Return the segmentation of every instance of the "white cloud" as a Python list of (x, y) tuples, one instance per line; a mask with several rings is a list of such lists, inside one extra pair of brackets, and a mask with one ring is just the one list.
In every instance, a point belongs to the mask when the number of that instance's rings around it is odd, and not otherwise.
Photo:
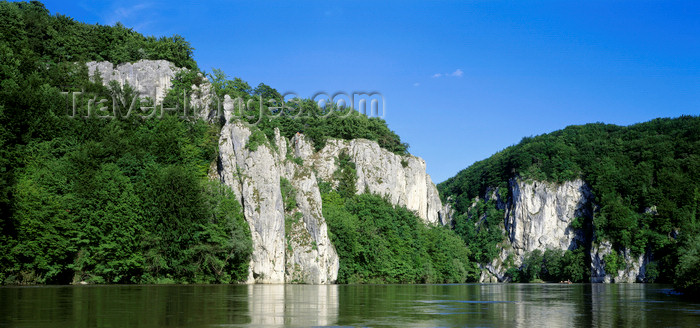
[(146, 33), (145, 29), (157, 22), (159, 18), (158, 6), (152, 2), (146, 2), (134, 3), (131, 1), (125, 1), (117, 5), (113, 5), (105, 9), (98, 13), (102, 21), (108, 25), (113, 25), (118, 22), (120, 22), (125, 26), (141, 33)]
[(412, 85), (415, 87), (421, 86), (420, 85), (420, 83), (416, 82)]
[(454, 72), (450, 73), (436, 73), (432, 75), (432, 78), (439, 78), (444, 76), (447, 77), (456, 77), (460, 78), (462, 77), (464, 73), (463, 70), (458, 68)]
[(111, 9), (110, 11), (105, 14), (107, 22), (111, 25), (117, 22), (123, 22), (126, 20), (133, 20), (137, 15), (140, 19), (142, 13), (149, 8), (152, 7), (152, 3), (138, 3), (138, 4), (123, 6)]

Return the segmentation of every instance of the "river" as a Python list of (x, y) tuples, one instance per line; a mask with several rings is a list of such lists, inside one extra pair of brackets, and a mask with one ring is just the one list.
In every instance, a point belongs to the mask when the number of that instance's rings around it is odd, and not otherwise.
[(607, 327), (613, 326), (656, 327), (700, 327), (700, 303), (686, 302), (673, 293), (668, 286), (648, 284), (463, 284), (457, 285), (153, 285), (0, 287), (0, 327), (6, 327), (256, 327), (299, 326), (442, 327)]

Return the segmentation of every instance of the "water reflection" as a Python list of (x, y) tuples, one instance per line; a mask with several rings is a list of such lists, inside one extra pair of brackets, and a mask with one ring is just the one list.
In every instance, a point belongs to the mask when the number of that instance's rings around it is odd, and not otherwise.
[(125, 327), (138, 326), (161, 327), (257, 327), (308, 326), (431, 327), (437, 326), (528, 327), (541, 325), (546, 327), (673, 326), (692, 327), (700, 324), (700, 304), (684, 302), (661, 286), (634, 284), (626, 285), (592, 284), (570, 285), (548, 284), (475, 284), (471, 285), (344, 285), (335, 286), (281, 285), (156, 286), (83, 286), (0, 288), (0, 326), (25, 327)]
[(423, 285), (401, 286), (340, 286), (340, 312), (338, 325), (383, 327), (400, 326), (416, 326), (431, 327), (440, 326), (529, 327), (541, 325), (548, 327), (670, 326), (700, 326), (700, 304), (685, 302), (661, 292), (661, 288), (651, 285), (600, 285), (581, 284), (573, 285), (547, 284), (484, 284), (480, 285)]
[(332, 325), (337, 321), (338, 313), (338, 285), (248, 285), (248, 294), (251, 322), (252, 326), (276, 327), (287, 326), (321, 326)]
[(170, 327), (186, 327), (212, 323), (243, 324), (249, 323), (247, 286), (218, 286), (79, 286), (4, 288), (0, 288), (0, 326), (6, 325), (21, 327), (118, 327), (139, 326)]
[(612, 284), (614, 285), (591, 285), (592, 322), (592, 326), (597, 327), (606, 327), (623, 324), (630, 326), (644, 326), (648, 325), (646, 316), (648, 303), (645, 302), (645, 288), (641, 285), (634, 284), (624, 285)]

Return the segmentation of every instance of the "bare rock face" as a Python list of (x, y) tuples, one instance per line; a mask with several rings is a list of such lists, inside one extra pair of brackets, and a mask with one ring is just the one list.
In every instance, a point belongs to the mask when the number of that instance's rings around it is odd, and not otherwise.
[[(289, 282), (319, 284), (335, 283), (340, 263), (328, 235), (328, 229), (322, 214), (322, 204), (317, 182), (311, 169), (286, 160), (287, 141), (277, 133), (272, 143), (260, 145), (254, 152), (246, 146), (251, 133), (251, 129), (242, 123), (228, 123), (223, 127), (220, 137), (220, 152), (216, 176), (223, 182), (232, 188), (242, 203), (245, 217), (251, 231), (254, 248), (250, 265), (249, 283), (282, 283)], [(289, 180), (296, 191), (297, 208), (290, 213), (285, 213), (280, 184), (281, 177)]]
[[(535, 181), (525, 181), (518, 179), (512, 179), (509, 184), (511, 198), (508, 203), (501, 199), (496, 189), (486, 193), (486, 199), (496, 197), (497, 207), (506, 209), (504, 224), (507, 241), (497, 258), (482, 268), (482, 280), (489, 281), (496, 279), (500, 281), (505, 280), (505, 272), (509, 265), (520, 266), (526, 254), (536, 250), (544, 251), (548, 249), (567, 250), (575, 248), (578, 242), (584, 244), (584, 237), (570, 226), (576, 217), (591, 217), (590, 205), (592, 194), (589, 187), (581, 179), (558, 184)], [(506, 263), (510, 257), (513, 263)]]
[(315, 284), (323, 284), (335, 282), (339, 268), (339, 260), (328, 234), (328, 229), (322, 214), (322, 201), (316, 178), (310, 168), (289, 162), (286, 165), (286, 176), (296, 190), (296, 195), (298, 210), (287, 217), (287, 246), (285, 280), (289, 282), (301, 282)]
[[(211, 83), (204, 77), (202, 77), (202, 82), (199, 86), (195, 85), (191, 85), (191, 91), (188, 105), (187, 115), (191, 114), (195, 116), (211, 123), (216, 123), (220, 118), (224, 116), (224, 99), (219, 99), (213, 91)], [(229, 100), (229, 105), (231, 104), (231, 100)]]
[(272, 150), (268, 147), (258, 147), (256, 151), (250, 151), (246, 146), (251, 133), (249, 129), (242, 124), (226, 124), (222, 129), (220, 137), (219, 174), (221, 182), (231, 187), (239, 198), (242, 204), (245, 218), (249, 225), (253, 243), (253, 251), (250, 267), (248, 282), (271, 283), (284, 283), (285, 248), (284, 213), (280, 184), (280, 172), (281, 168)]
[(547, 249), (559, 249), (563, 250), (572, 249), (575, 245), (574, 241), (578, 239), (583, 243), (582, 236), (576, 234), (571, 224), (576, 217), (588, 217), (592, 214), (587, 208), (592, 196), (590, 189), (581, 179), (557, 184), (552, 184), (538, 181), (524, 182), (520, 180), (512, 181), (511, 186), (513, 201), (506, 217), (506, 229), (508, 238), (516, 255), (521, 256), (536, 249), (543, 251)]
[(358, 193), (369, 192), (375, 194), (387, 196), (392, 204), (402, 206), (416, 213), (426, 224), (446, 224), (450, 222), (452, 212), (448, 207), (444, 207), (441, 201), (437, 190), (430, 177), (426, 172), (426, 165), (423, 159), (410, 155), (401, 156), (382, 148), (375, 142), (363, 139), (345, 140), (334, 139), (328, 140), (324, 148), (317, 152), (313, 152), (313, 147), (302, 135), (298, 135), (292, 141), (295, 155), (311, 162), (319, 177), (325, 181), (333, 181), (333, 173), (338, 169), (337, 158), (342, 152), (346, 152), (355, 164), (357, 172), (357, 179), (356, 188)]
[(134, 63), (126, 63), (120, 64), (115, 67), (112, 63), (106, 61), (100, 62), (88, 62), (87, 65), (90, 78), (97, 72), (100, 74), (104, 85), (108, 85), (110, 81), (117, 81), (122, 87), (126, 82), (139, 93), (141, 97), (149, 97), (157, 103), (161, 103), (171, 85), (171, 81), (177, 72), (183, 69), (178, 68), (168, 61), (164, 60), (141, 60)]
[[(235, 122), (224, 125), (220, 138), (220, 154), (216, 171), (211, 175), (233, 188), (243, 205), (245, 218), (249, 224), (253, 238), (254, 250), (250, 266), (249, 283), (300, 283), (323, 284), (336, 282), (339, 266), (338, 256), (330, 241), (328, 229), (322, 213), (322, 203), (317, 177), (334, 183), (333, 174), (337, 168), (337, 158), (343, 150), (347, 152), (356, 165), (358, 180), (357, 186), (358, 192), (366, 191), (387, 196), (395, 204), (405, 206), (414, 211), (427, 223), (444, 224), (449, 222), (452, 210), (441, 202), (436, 189), (430, 178), (425, 172), (425, 162), (417, 157), (397, 155), (380, 148), (377, 143), (366, 140), (329, 140), (327, 146), (315, 153), (313, 145), (300, 133), (288, 141), (276, 132), (274, 139), (252, 151), (246, 146), (252, 130), (243, 123)], [(287, 179), (295, 192), (296, 208), (285, 212), (280, 184), (281, 179)], [(228, 122), (234, 101), (228, 97), (224, 100), (223, 108)], [(299, 157), (303, 163), (299, 164), (293, 157)]]
[(605, 257), (613, 252), (612, 245), (609, 241), (604, 241), (599, 244), (593, 244), (590, 255), (591, 261), (591, 283), (626, 283), (645, 282), (646, 276), (646, 266), (650, 258), (644, 254), (634, 257), (629, 249), (625, 249), (622, 254), (622, 265), (617, 272), (606, 272), (605, 267)]
[(509, 266), (520, 266), (525, 256), (535, 250), (544, 251), (548, 249), (561, 250), (570, 250), (590, 244), (591, 274), (591, 283), (608, 283), (612, 282), (623, 283), (643, 282), (645, 278), (645, 269), (650, 257), (643, 254), (635, 257), (627, 248), (620, 255), (622, 264), (616, 273), (606, 272), (605, 265), (605, 257), (613, 252), (612, 245), (609, 241), (594, 242), (586, 239), (581, 230), (576, 230), (571, 226), (576, 218), (593, 218), (593, 195), (589, 186), (582, 180), (569, 181), (559, 184), (537, 181), (526, 181), (512, 179), (509, 186), (511, 198), (507, 200), (501, 199), (497, 189), (487, 191), (485, 199), (495, 198), (497, 208), (505, 209), (504, 228), (507, 238), (498, 257), (482, 267), (481, 282), (507, 281), (505, 273)]

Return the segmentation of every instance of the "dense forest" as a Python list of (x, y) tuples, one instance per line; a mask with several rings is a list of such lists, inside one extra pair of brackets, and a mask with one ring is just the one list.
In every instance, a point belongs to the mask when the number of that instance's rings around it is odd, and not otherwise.
[[(570, 127), (544, 135), (524, 138), (519, 144), (506, 148), (487, 159), (474, 164), (438, 186), (442, 198), (452, 203), (459, 214), (456, 224), (459, 232), (461, 226), (473, 226), (477, 217), (468, 213), (475, 197), (484, 196), (489, 187), (507, 187), (510, 179), (516, 177), (520, 179), (559, 182), (581, 178), (591, 186), (598, 208), (590, 222), (578, 222), (578, 228), (592, 226), (597, 239), (611, 241), (618, 252), (628, 248), (633, 254), (653, 253), (653, 260), (647, 269), (647, 277), (650, 281), (667, 282), (675, 281), (681, 288), (697, 287), (700, 282), (696, 267), (700, 267), (700, 224), (697, 220), (697, 213), (700, 208), (700, 117), (685, 116), (674, 119), (659, 119), (629, 126), (620, 126), (597, 123)], [(504, 214), (494, 212), (486, 216), (488, 220), (502, 220)], [(484, 243), (493, 248), (501, 240), (497, 236)], [(542, 263), (542, 254), (536, 254), (530, 259), (531, 263)], [(517, 272), (520, 277), (538, 277), (535, 273)], [(483, 264), (494, 257), (492, 253), (480, 260)], [(469, 231), (459, 233), (469, 238)]]
[(108, 97), (134, 92), (127, 86), (104, 87), (100, 81), (90, 81), (84, 60), (132, 61), (143, 59), (166, 59), (185, 67), (196, 68), (190, 45), (180, 37), (164, 38), (145, 37), (119, 24), (112, 26), (87, 25), (59, 15), (53, 16), (38, 2), (9, 3), (4, 1), (0, 3), (0, 72), (2, 87), (0, 93), (0, 272), (0, 283), (10, 284), (87, 282), (92, 283), (228, 282), (244, 280), (252, 245), (240, 207), (229, 189), (206, 181), (207, 168), (216, 155), (218, 136), (217, 128), (202, 121), (187, 121), (170, 114), (159, 120), (144, 120), (135, 117), (110, 120), (95, 118), (70, 118), (67, 114), (66, 98), (61, 92), (84, 91), (84, 102), (93, 95)]

